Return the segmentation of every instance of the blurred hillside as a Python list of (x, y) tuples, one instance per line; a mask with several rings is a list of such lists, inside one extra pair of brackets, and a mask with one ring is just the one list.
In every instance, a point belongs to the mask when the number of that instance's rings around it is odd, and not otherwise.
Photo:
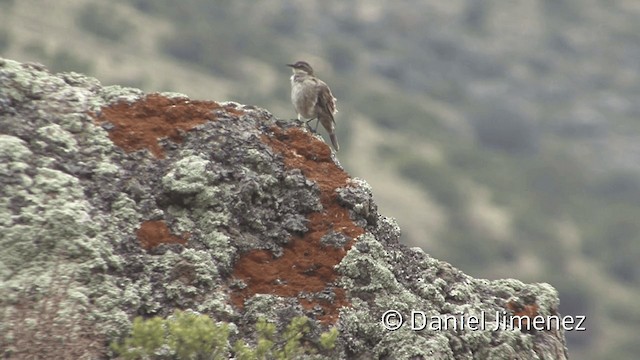
[(640, 325), (640, 201), (640, 23), (640, 4), (633, 0), (601, 1), (591, 0), (445, 1), (318, 1), (268, 0), (259, 2), (220, 0), (186, 0), (178, 3), (166, 0), (121, 0), (115, 1), (61, 0), (54, 2), (0, 0), (0, 56), (17, 60), (42, 62), (55, 71), (79, 71), (98, 77), (105, 84), (125, 84), (151, 91), (177, 91), (194, 98), (235, 101), (260, 106), (285, 119), (295, 116), (289, 101), (289, 69), (283, 64), (300, 59), (309, 61), (338, 97), (338, 136), (343, 147), (338, 157), (349, 172), (370, 182), (382, 213), (399, 219), (405, 243), (417, 246), (476, 277), (513, 277), (528, 281), (548, 282), (559, 289), (563, 314), (587, 315), (587, 332), (567, 333), (571, 357), (582, 359), (635, 359), (640, 351), (637, 335)]

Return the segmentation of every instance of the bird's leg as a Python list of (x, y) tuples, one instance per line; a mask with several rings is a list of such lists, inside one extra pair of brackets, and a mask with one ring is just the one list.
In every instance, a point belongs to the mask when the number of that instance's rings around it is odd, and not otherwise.
[(308, 129), (314, 133), (318, 132), (316, 131), (317, 129), (317, 124), (316, 126), (316, 130), (313, 130), (309, 124), (312, 120), (316, 119), (317, 118), (314, 118), (310, 119), (306, 121), (306, 126), (307, 124)]

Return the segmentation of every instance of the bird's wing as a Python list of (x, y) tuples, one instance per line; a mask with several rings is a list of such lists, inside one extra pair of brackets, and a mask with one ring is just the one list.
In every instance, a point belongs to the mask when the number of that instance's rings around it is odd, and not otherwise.
[(337, 112), (336, 104), (336, 100), (332, 94), (330, 89), (327, 84), (322, 81), (318, 80), (318, 104), (322, 105), (324, 112), (330, 115), (334, 123), (333, 115)]
[(315, 91), (310, 91), (313, 89), (314, 85), (317, 86), (317, 79), (309, 77), (304, 80), (302, 84), (302, 89), (301, 93), (303, 98), (303, 103), (308, 104), (312, 108), (316, 106), (318, 99)]

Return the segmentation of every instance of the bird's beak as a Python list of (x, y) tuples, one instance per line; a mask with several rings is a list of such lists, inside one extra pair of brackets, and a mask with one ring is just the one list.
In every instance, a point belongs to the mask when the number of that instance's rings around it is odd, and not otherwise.
[(286, 66), (292, 67), (296, 67), (295, 66), (294, 64), (286, 64)]

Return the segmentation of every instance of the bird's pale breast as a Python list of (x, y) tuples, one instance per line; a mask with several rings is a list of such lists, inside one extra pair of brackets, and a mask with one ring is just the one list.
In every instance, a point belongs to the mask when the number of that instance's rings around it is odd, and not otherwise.
[(292, 83), (291, 98), (293, 104), (298, 114), (305, 119), (311, 119), (316, 117), (316, 104), (318, 95), (317, 92), (316, 85), (312, 80), (306, 79), (297, 79), (292, 76), (291, 83)]

